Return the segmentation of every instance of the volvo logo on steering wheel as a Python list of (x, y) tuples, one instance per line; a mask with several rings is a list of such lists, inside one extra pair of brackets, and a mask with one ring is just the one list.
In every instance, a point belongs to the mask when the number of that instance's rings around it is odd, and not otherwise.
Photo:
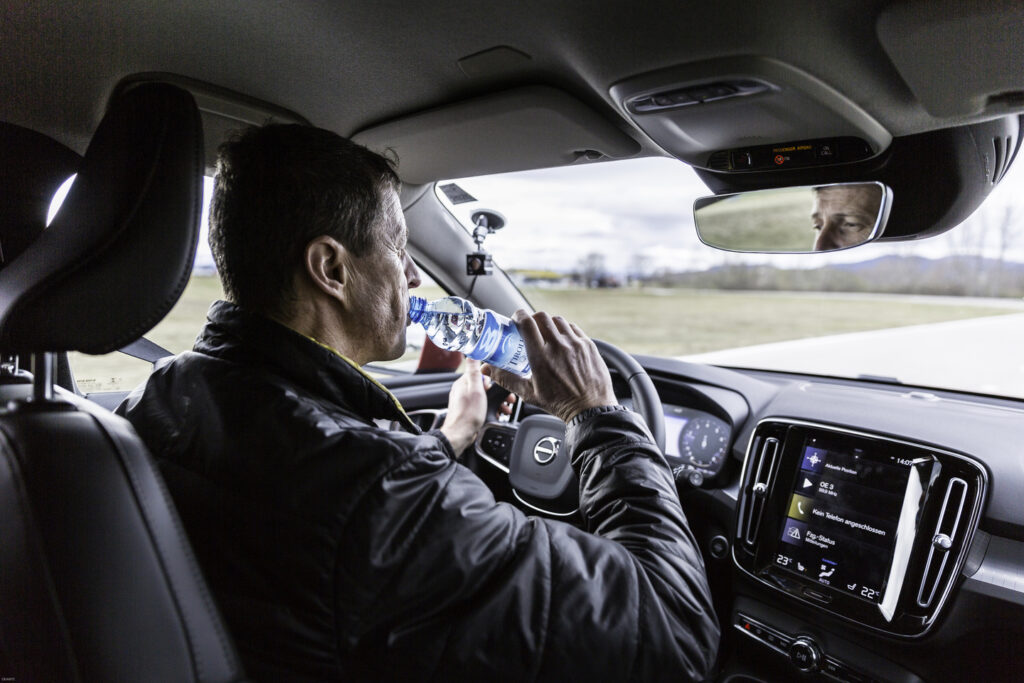
[(533, 449), (533, 457), (536, 462), (541, 465), (545, 465), (551, 462), (556, 457), (562, 441), (550, 435), (539, 440), (535, 445)]

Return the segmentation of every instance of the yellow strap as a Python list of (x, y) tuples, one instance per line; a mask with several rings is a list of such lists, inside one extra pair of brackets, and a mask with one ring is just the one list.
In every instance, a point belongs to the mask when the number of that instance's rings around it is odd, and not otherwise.
[(398, 410), (406, 419), (410, 424), (414, 424), (411, 420), (398, 400), (391, 392), (372, 376), (366, 372), (356, 363), (342, 354), (331, 346), (327, 345), (312, 337), (306, 337), (320, 346), (328, 350), (345, 362), (358, 372), (365, 378), (375, 385), (388, 396)]

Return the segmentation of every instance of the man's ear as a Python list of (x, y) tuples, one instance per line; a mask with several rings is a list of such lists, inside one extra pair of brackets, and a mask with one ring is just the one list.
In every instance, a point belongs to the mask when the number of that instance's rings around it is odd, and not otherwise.
[(314, 238), (306, 245), (304, 253), (304, 264), (306, 272), (314, 286), (327, 295), (337, 299), (343, 302), (345, 295), (345, 286), (347, 279), (348, 252), (342, 244), (329, 235), (321, 235)]

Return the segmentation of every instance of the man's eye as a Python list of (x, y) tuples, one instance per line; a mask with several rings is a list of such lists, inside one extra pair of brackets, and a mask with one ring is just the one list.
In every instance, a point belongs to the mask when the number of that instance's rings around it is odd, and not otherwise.
[(863, 228), (863, 225), (859, 223), (848, 222), (844, 222), (842, 227), (847, 230), (859, 230)]

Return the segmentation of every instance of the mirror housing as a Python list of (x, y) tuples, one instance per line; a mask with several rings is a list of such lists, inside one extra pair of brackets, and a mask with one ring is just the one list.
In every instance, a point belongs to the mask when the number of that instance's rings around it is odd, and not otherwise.
[(792, 254), (842, 250), (870, 242), (881, 236), (889, 216), (892, 203), (892, 190), (880, 182), (861, 182), (779, 188), (699, 198), (693, 203), (694, 220), (700, 240), (705, 244), (721, 250), (750, 253), (781, 253)]

